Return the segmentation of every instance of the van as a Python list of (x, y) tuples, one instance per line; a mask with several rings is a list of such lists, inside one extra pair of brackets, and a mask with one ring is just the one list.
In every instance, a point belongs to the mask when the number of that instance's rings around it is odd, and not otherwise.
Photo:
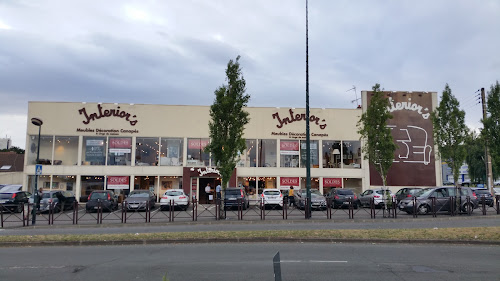
[[(416, 197), (416, 209), (418, 214), (426, 214), (432, 212), (432, 198), (435, 198), (435, 204), (436, 212), (450, 212), (452, 209), (451, 202), (451, 198), (455, 197), (460, 204), (460, 212), (466, 212), (470, 208), (471, 212), (478, 207), (478, 200), (476, 195), (471, 188), (467, 187), (455, 188), (457, 187), (439, 187), (433, 188), (424, 189), (413, 196)], [(408, 213), (409, 214), (413, 213), (414, 207), (414, 203), (413, 198), (408, 198), (400, 201), (398, 205), (399, 209)], [(470, 202), (466, 201), (469, 196)], [(461, 196), (458, 196), (459, 192)]]

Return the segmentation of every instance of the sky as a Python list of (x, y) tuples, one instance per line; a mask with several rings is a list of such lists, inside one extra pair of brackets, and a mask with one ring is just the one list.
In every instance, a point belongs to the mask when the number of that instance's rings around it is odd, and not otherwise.
[[(225, 83), (225, 69), (229, 60), (241, 56), (240, 61), (252, 107), (292, 107), (305, 108), (306, 84), (306, 41), (305, 0), (166, 0), (162, 1), (90, 0), (20, 0), (16, 1), (0, 0), (0, 138), (11, 137), (12, 145), (25, 148), (28, 101), (84, 102), (189, 105), (212, 105), (216, 88)], [(361, 91), (370, 89), (378, 82), (384, 90), (442, 92), (447, 82), (466, 113), (466, 124), (473, 129), (481, 128), (482, 108), (477, 99), (478, 90), (483, 87), (488, 91), (491, 85), (500, 79), (500, 0), (471, 1), (451, 0), (392, 1), (388, 0), (345, 1), (309, 0), (309, 91), (311, 108), (356, 108)]]

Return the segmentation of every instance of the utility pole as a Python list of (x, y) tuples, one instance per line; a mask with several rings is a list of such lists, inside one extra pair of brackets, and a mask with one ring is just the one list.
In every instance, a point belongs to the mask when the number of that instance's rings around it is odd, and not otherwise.
[[(487, 177), (486, 179), (487, 183), (487, 186), (491, 193), (494, 194), (493, 188), (492, 167), (491, 157), (489, 153), (488, 146), (488, 141), (489, 140), (485, 139), (485, 148), (486, 162), (485, 160)], [(483, 112), (483, 119), (484, 121), (487, 117), (486, 108), (485, 97), (485, 93), (484, 88), (481, 88), (481, 97)]]

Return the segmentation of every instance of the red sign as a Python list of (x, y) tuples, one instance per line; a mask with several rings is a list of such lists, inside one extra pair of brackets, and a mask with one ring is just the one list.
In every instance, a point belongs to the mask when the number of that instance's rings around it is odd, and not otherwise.
[(210, 140), (208, 139), (189, 139), (188, 142), (188, 149), (204, 149), (210, 142)]
[(132, 139), (130, 138), (110, 138), (109, 141), (110, 142), (109, 145), (110, 148), (131, 148)]
[(280, 141), (280, 150), (283, 151), (299, 151), (299, 142), (297, 141)]
[(299, 186), (299, 177), (281, 177), (280, 180), (280, 185), (283, 186)]
[(107, 179), (107, 188), (110, 189), (128, 189), (129, 187), (129, 182), (130, 178), (127, 176), (108, 176)]
[(323, 187), (342, 187), (342, 178), (323, 178)]

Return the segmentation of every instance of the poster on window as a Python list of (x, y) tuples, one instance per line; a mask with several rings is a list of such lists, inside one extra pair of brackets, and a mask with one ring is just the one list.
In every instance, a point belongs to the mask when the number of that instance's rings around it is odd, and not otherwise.
[(131, 145), (132, 141), (131, 138), (110, 138), (109, 141), (109, 152), (117, 154), (120, 153), (124, 154), (125, 153), (131, 153)]
[(107, 179), (107, 189), (128, 189), (129, 187), (129, 182), (130, 178), (127, 176), (108, 176)]
[(323, 178), (323, 187), (342, 187), (342, 178)]
[(280, 141), (280, 154), (283, 155), (299, 155), (299, 142), (297, 141)]
[(104, 162), (105, 154), (104, 140), (100, 139), (87, 139), (85, 145), (86, 145), (85, 150), (85, 161), (90, 162)]
[(298, 187), (299, 185), (299, 177), (280, 177), (280, 187), (283, 188), (289, 188), (290, 186), (294, 186), (294, 188)]
[[(311, 142), (310, 145), (310, 153), (311, 165), (317, 165), (319, 164), (318, 153), (318, 144), (315, 142)], [(306, 142), (301, 142), (301, 162), (304, 166), (305, 165), (307, 157), (307, 153)]]

